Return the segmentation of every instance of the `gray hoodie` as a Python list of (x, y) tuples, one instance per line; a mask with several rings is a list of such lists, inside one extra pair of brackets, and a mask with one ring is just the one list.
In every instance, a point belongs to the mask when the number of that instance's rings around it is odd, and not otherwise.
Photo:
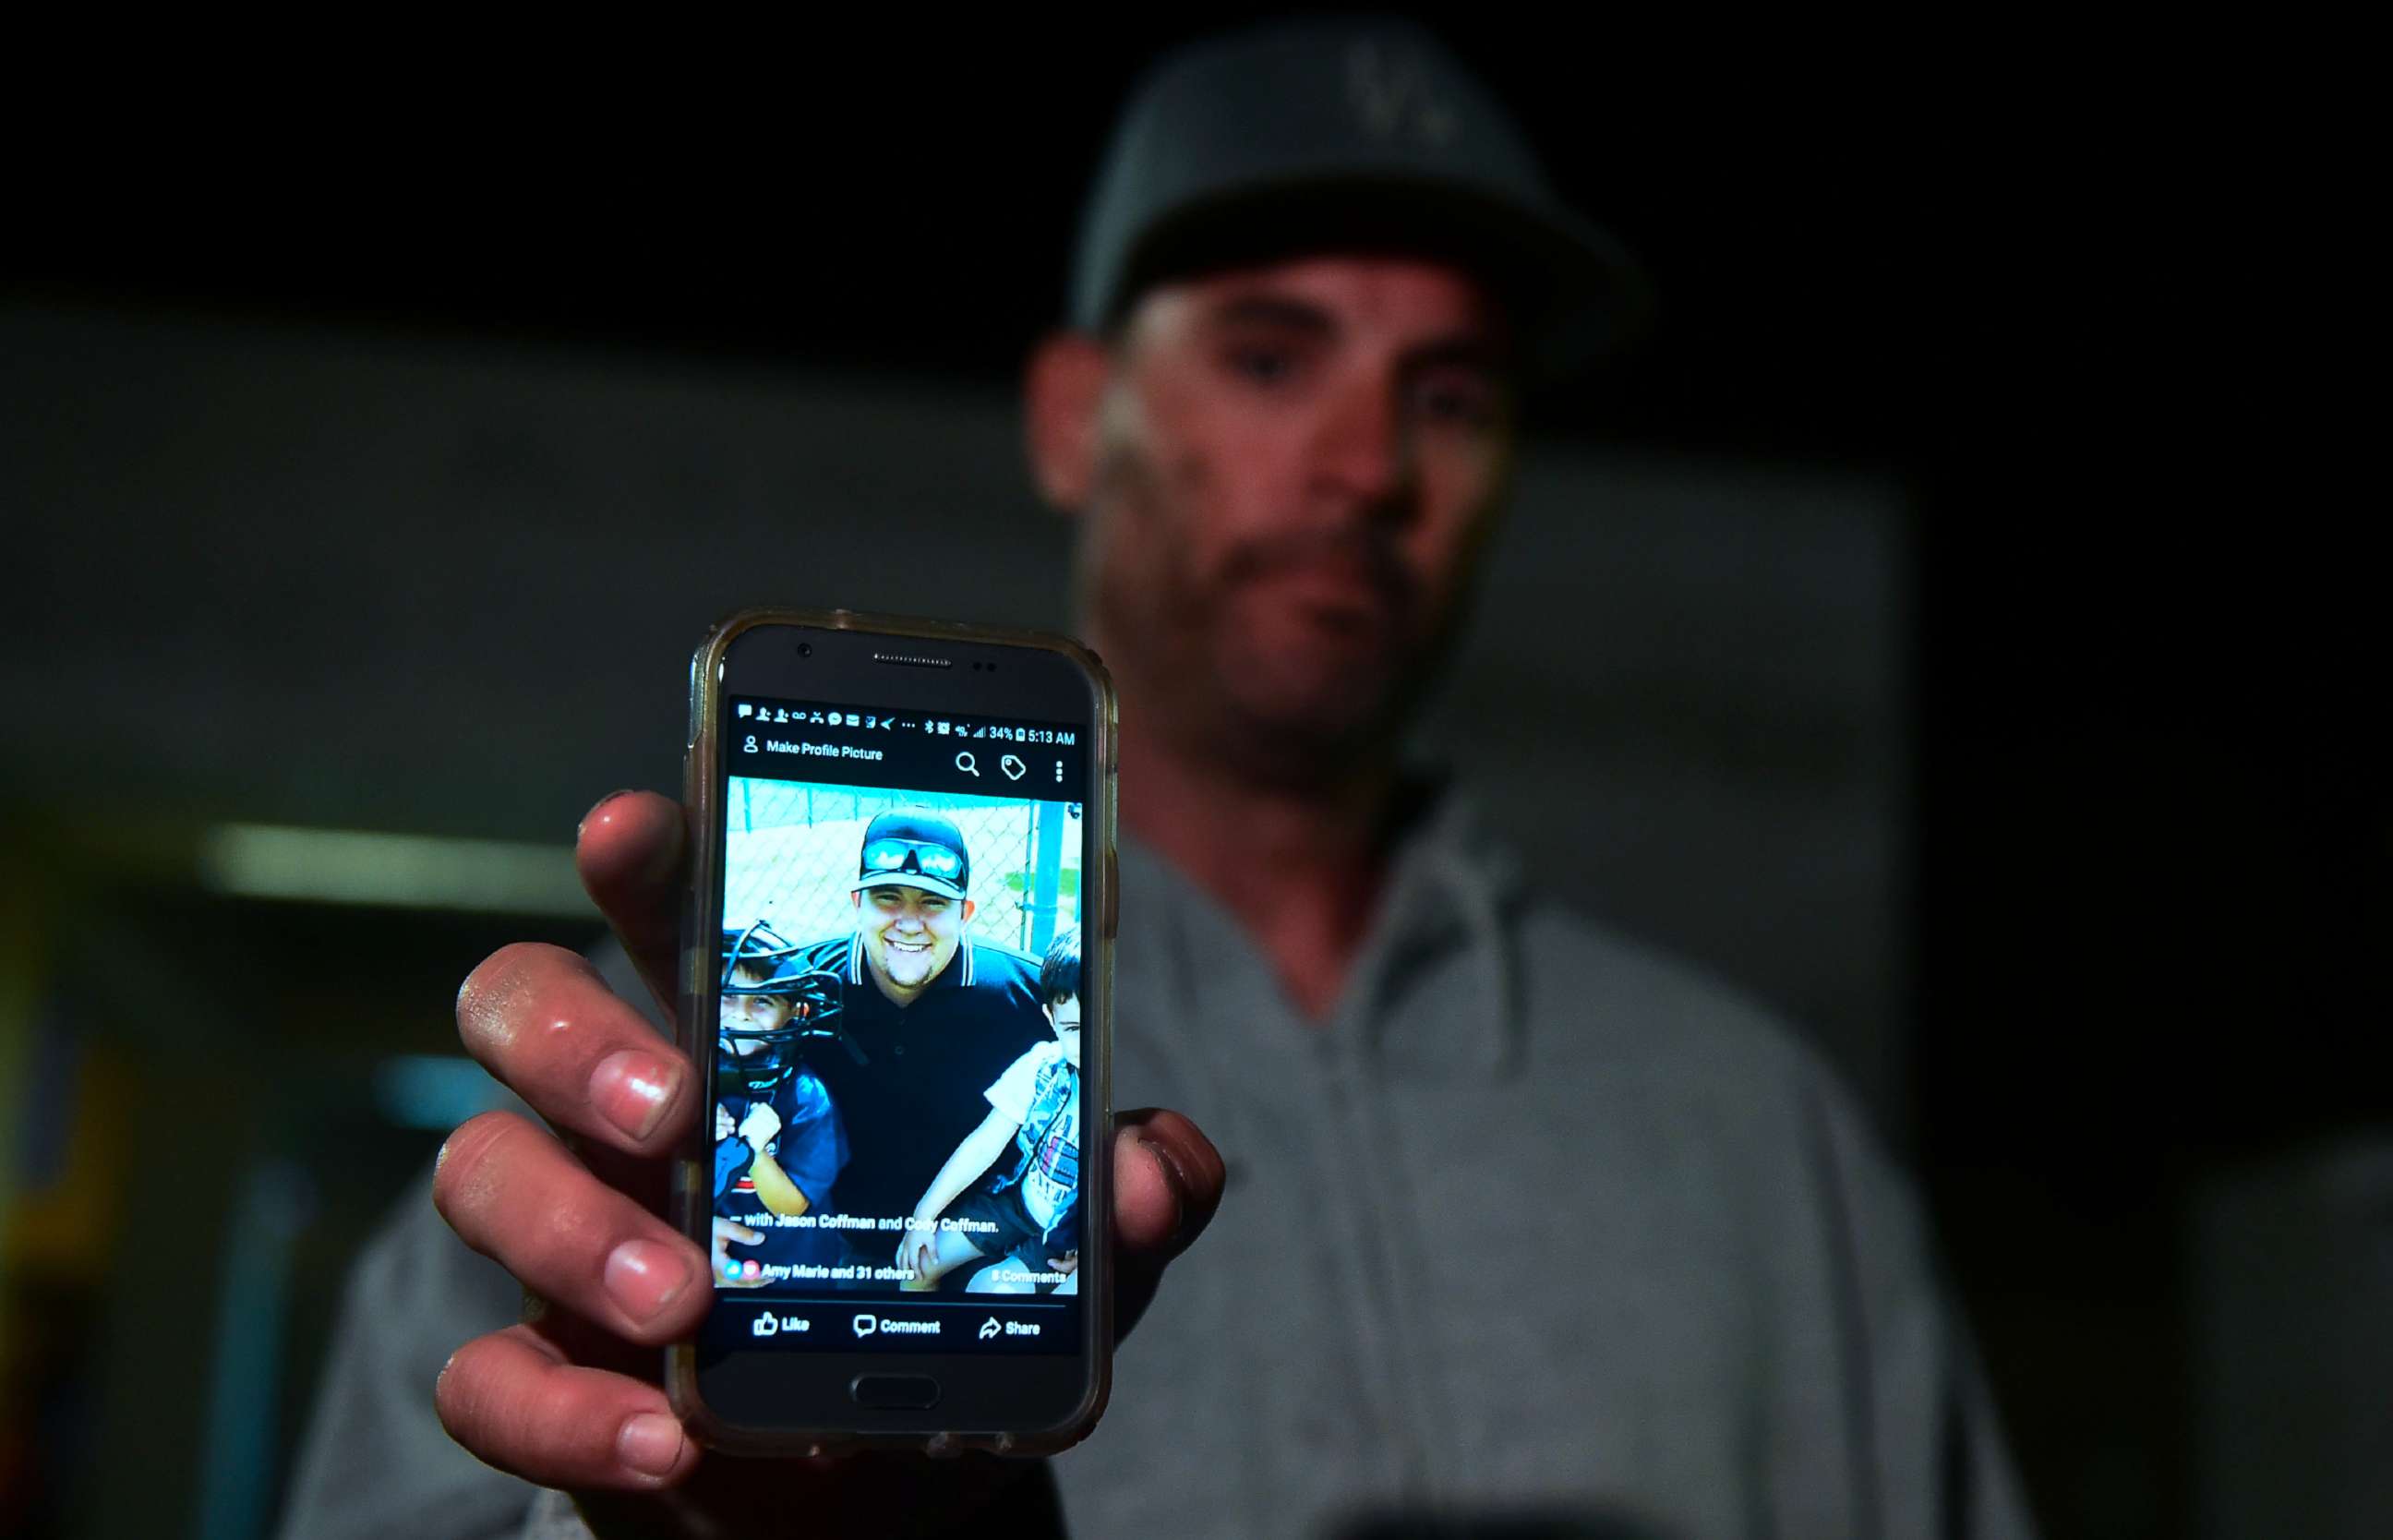
[[(1551, 882), (1523, 885), (1450, 796), (1405, 839), (1344, 1000), (1327, 1026), (1301, 1019), (1237, 922), (1165, 863), (1126, 841), (1117, 979), (1117, 1103), (1185, 1110), (1224, 1153), (1230, 1187), (1214, 1227), (1180, 1263), (1118, 1361), (1112, 1406), (1092, 1440), (1053, 1462), (1070, 1524), (1080, 1535), (1455, 1535), (1489, 1523), (1510, 1535), (1869, 1537), (2028, 1535), (2030, 1525), (1959, 1325), (1933, 1273), (1917, 1204), (1831, 1074), (1797, 1037), (1738, 998), (1566, 912)], [(293, 1540), (579, 1534), (569, 1509), (456, 1451), (433, 1418), (429, 1387), (455, 1345), (517, 1316), (515, 1285), (455, 1241), (419, 1193), (361, 1261), (285, 1522)]]

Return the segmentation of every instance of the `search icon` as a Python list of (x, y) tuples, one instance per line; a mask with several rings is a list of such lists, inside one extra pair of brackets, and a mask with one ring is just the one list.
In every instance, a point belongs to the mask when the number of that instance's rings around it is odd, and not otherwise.
[(956, 768), (977, 777), (979, 773), (974, 754), (968, 750), (958, 753), (955, 760)]

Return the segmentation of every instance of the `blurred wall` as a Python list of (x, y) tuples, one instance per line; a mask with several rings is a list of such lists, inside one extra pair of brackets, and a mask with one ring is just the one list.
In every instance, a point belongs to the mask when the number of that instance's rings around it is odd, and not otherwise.
[[(32, 790), (163, 799), (203, 816), (563, 841), (586, 804), (618, 785), (676, 786), (687, 652), (711, 619), (741, 604), (842, 605), (1063, 626), (1066, 531), (1027, 492), (1013, 399), (920, 380), (835, 378), (471, 345), (26, 311), (0, 312), (0, 369), (15, 410), (0, 424), (0, 502), (31, 512), (6, 659), (7, 757)], [(1901, 500), (1886, 478), (1846, 470), (1619, 456), (1534, 446), (1470, 636), (1429, 721), (1432, 747), (1462, 765), (1493, 822), (1554, 871), (1587, 875), (1587, 906), (1740, 982), (1814, 1030), (1888, 1116), (1898, 1120), (1892, 1023), (1903, 992), (1906, 577)]]

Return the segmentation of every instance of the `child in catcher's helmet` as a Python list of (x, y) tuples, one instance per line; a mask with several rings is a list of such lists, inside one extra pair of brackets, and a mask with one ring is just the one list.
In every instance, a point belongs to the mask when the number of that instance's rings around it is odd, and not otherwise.
[(829, 1034), (842, 1004), (837, 976), (804, 969), (794, 947), (760, 920), (744, 928), (726, 926), (722, 932), (718, 1051), (715, 1075), (714, 1262), (719, 1287), (759, 1286), (784, 1280), (798, 1264), (830, 1265), (841, 1259), (842, 1246), (833, 1233), (778, 1223), (821, 1209), (849, 1155), (846, 1136), (828, 1091), (802, 1057), (805, 1039)]
[[(1050, 1281), (1059, 1293), (1077, 1293), (1080, 1031), (1080, 945), (1078, 928), (1058, 934), (1040, 966), (1039, 994), (1054, 1038), (1022, 1054), (984, 1093), (991, 1110), (979, 1127), (961, 1142), (918, 1202), (896, 1257), (896, 1266), (915, 1275), (902, 1288), (929, 1291), (950, 1270), (989, 1255), (1006, 1259), (971, 1281), (973, 1292), (1027, 1293)], [(1017, 1158), (992, 1171), (1011, 1145)]]

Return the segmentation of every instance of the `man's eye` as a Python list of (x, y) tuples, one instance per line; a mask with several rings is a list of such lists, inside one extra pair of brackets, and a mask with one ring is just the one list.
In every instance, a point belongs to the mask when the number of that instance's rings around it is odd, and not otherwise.
[(1283, 383), (1294, 373), (1296, 360), (1285, 350), (1258, 347), (1240, 347), (1230, 352), (1229, 362), (1233, 371), (1254, 383), (1271, 385)]

